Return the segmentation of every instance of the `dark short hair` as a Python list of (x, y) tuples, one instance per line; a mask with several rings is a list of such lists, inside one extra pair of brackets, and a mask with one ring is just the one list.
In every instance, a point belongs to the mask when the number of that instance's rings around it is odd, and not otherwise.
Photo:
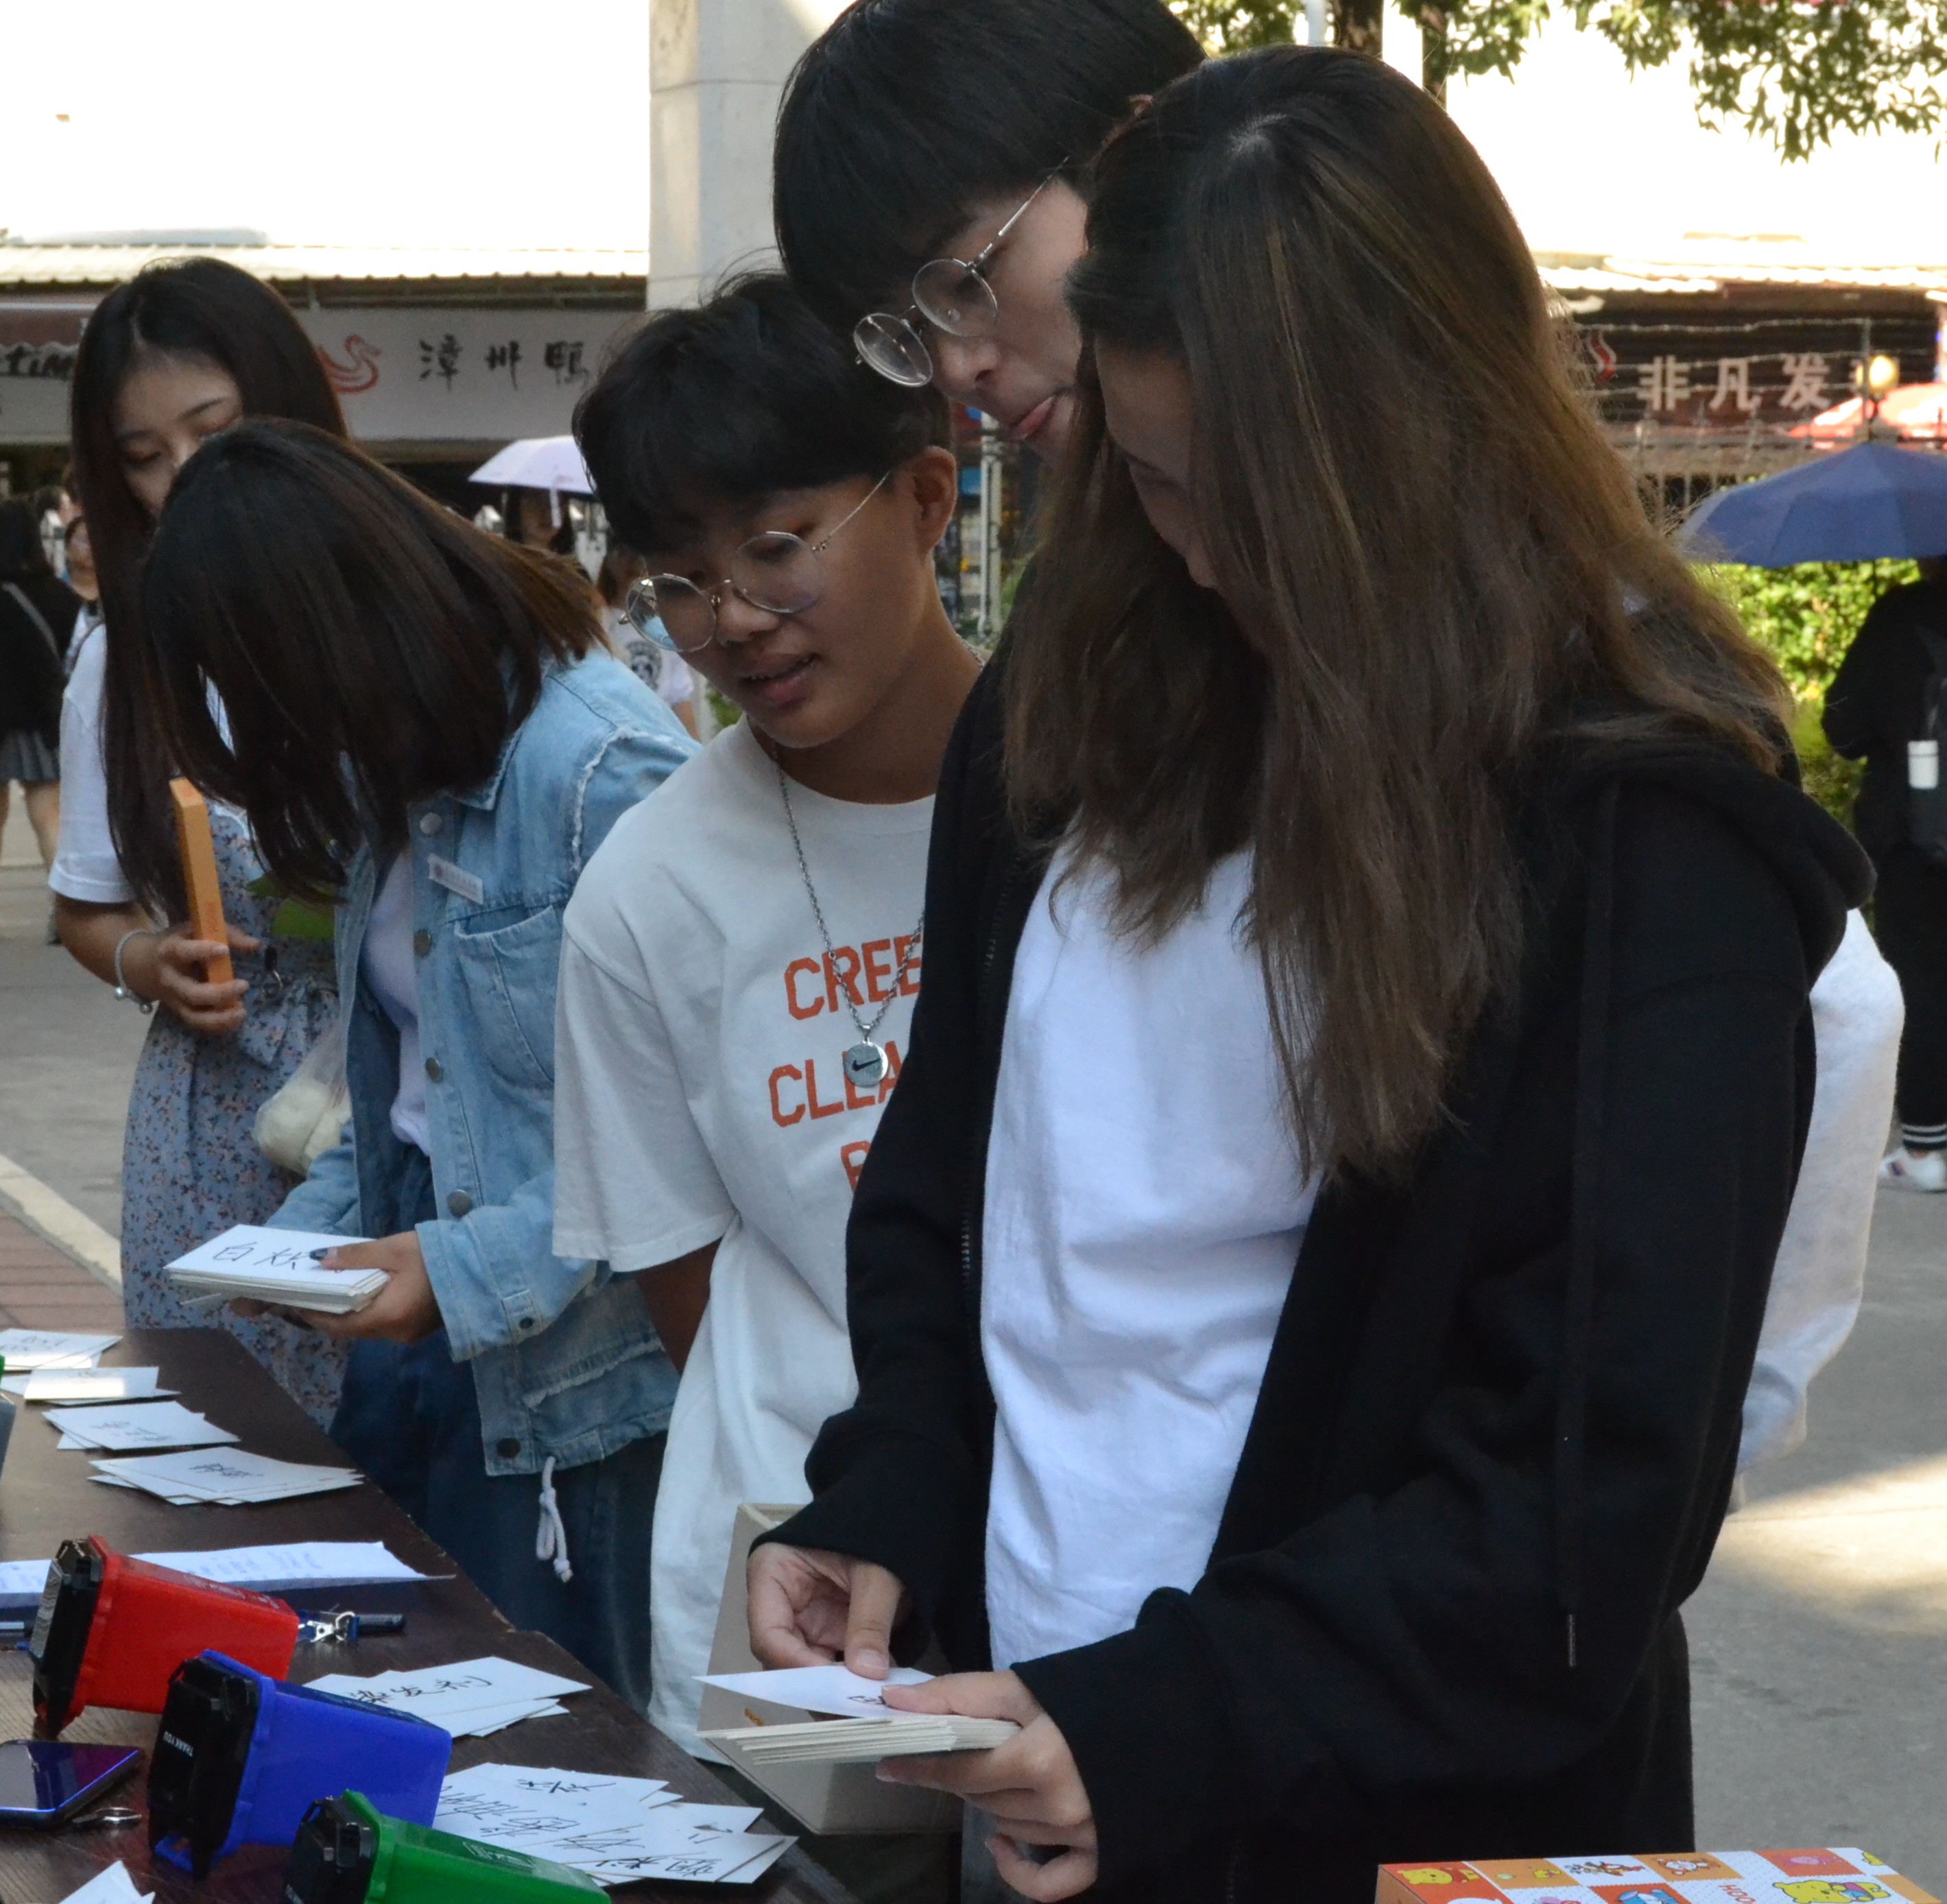
[[(202, 790), (243, 808), (268, 870), (293, 891), (330, 891), (361, 838), (378, 845), (401, 842), (410, 802), (483, 781), (539, 694), (544, 666), (587, 654), (599, 638), (594, 595), (570, 565), (485, 533), (336, 437), (302, 424), (252, 420), (211, 438), (183, 469), (163, 511), (142, 573), (131, 677), (153, 707), (169, 758)], [(144, 895), (159, 882), (147, 864), (124, 867)], [(210, 689), (221, 699), (223, 725), (211, 706)]]
[(989, 195), (1027, 190), (1058, 171), (1079, 184), (1083, 169), (1136, 96), (1156, 92), (1202, 60), (1199, 42), (1161, 0), (856, 0), (803, 56), (787, 85), (773, 155), (773, 213), (785, 265), (803, 295), (827, 321), (846, 329), (865, 311), (898, 292)]
[(574, 428), (603, 507), (621, 541), (642, 553), (669, 548), (696, 527), (698, 508), (865, 476), (878, 478), (927, 447), (951, 443), (948, 406), (937, 391), (899, 387), (862, 366), (853, 351), (810, 311), (782, 274), (766, 271), (735, 278), (699, 308), (671, 309), (652, 317), (629, 338), (577, 406)]

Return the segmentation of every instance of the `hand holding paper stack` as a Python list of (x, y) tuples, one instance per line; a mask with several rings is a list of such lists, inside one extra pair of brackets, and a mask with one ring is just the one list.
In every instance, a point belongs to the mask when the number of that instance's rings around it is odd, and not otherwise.
[(255, 1226), (236, 1226), (167, 1266), (173, 1284), (185, 1297), (248, 1300), (332, 1314), (351, 1313), (364, 1307), (385, 1287), (388, 1277), (376, 1269), (328, 1269), (317, 1259), (322, 1252), (363, 1240), (332, 1235), (275, 1229)]
[(834, 1665), (706, 1676), (705, 1683), (743, 1695), (834, 1716), (831, 1720), (704, 1731), (701, 1736), (713, 1742), (732, 1744), (738, 1758), (755, 1763), (871, 1762), (891, 1757), (987, 1749), (1008, 1742), (1020, 1729), (1013, 1720), (899, 1712), (887, 1707), (882, 1696), (885, 1684), (917, 1685), (932, 1677), (913, 1668), (895, 1668), (886, 1683), (870, 1680)]

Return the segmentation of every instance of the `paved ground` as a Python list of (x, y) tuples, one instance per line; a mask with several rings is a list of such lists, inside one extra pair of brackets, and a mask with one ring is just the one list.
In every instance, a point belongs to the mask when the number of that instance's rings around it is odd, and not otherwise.
[(100, 1334), (120, 1329), (122, 1320), (119, 1296), (4, 1212), (0, 1212), (0, 1327), (17, 1327)]
[(120, 1135), (133, 1069), (148, 1020), (76, 965), (61, 948), (45, 945), (48, 904), (41, 870), (15, 794), (8, 824), (0, 839), (0, 1155), (8, 1156), (51, 1185), (113, 1235), (120, 1232)]
[[(1813, 1389), (1809, 1445), (1757, 1479), (1751, 1504), (1728, 1525), (1709, 1579), (1689, 1611), (1694, 1668), (1700, 1841), (1707, 1847), (1863, 1844), (1938, 1893), (1947, 1890), (1947, 1200), (1883, 1195), (1876, 1219), (1867, 1306), (1853, 1339)], [(29, 845), (17, 822), (0, 847), (0, 1153), (26, 1166), (111, 1232), (118, 1229), (119, 1136), (128, 1082), (146, 1022), (39, 938), (45, 907)], [(113, 1297), (0, 1221), (0, 1314), (26, 1323), (71, 1302), (94, 1314)]]

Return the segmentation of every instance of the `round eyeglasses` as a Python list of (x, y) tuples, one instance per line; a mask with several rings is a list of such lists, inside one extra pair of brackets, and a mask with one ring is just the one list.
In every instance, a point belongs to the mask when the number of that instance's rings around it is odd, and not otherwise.
[(878, 374), (899, 385), (916, 388), (930, 382), (936, 372), (933, 354), (912, 318), (915, 313), (939, 332), (960, 339), (989, 336), (998, 326), (1000, 308), (986, 274), (994, 255), (1016, 224), (1060, 172), (1050, 174), (1008, 218), (987, 246), (971, 261), (942, 257), (922, 265), (912, 282), (912, 305), (904, 317), (879, 311), (862, 317), (853, 327), (853, 340), (861, 360)]
[(789, 532), (769, 531), (753, 536), (737, 549), (731, 560), (729, 576), (713, 589), (706, 589), (683, 577), (666, 573), (645, 576), (630, 585), (622, 608), (629, 624), (645, 638), (679, 655), (693, 654), (709, 645), (718, 633), (718, 608), (727, 591), (763, 612), (788, 617), (813, 607), (824, 592), (825, 576), (819, 557), (891, 479), (889, 471), (833, 530), (814, 546)]

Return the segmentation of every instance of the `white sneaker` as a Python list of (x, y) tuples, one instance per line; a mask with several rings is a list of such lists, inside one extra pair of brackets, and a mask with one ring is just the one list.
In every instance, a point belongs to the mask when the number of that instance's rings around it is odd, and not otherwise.
[(1880, 1185), (1907, 1191), (1930, 1193), (1947, 1192), (1947, 1154), (1939, 1151), (1914, 1151), (1903, 1145), (1883, 1158), (1877, 1175)]

